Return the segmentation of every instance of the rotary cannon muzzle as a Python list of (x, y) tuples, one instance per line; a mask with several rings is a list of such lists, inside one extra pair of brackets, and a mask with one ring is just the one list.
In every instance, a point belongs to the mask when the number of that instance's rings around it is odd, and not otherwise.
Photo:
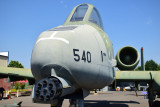
[(47, 77), (49, 78), (45, 78), (41, 80), (35, 84), (35, 88), (34, 89), (36, 93), (35, 92), (36, 99), (38, 99), (42, 101), (46, 101), (44, 102), (48, 101), (53, 100), (61, 96), (63, 87), (61, 82), (56, 78), (52, 77)]

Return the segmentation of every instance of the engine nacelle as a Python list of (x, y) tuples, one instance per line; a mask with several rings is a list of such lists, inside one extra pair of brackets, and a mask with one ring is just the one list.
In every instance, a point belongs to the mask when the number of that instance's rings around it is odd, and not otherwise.
[(134, 47), (128, 46), (126, 46), (122, 48), (117, 52), (116, 57), (117, 62), (117, 66), (119, 69), (120, 70), (134, 70), (138, 64), (140, 59), (140, 56), (138, 51)]

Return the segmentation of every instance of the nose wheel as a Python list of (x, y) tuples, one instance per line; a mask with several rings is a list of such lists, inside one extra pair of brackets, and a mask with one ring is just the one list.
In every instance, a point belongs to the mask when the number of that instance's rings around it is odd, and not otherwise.
[(64, 99), (62, 98), (56, 101), (58, 102), (55, 104), (51, 104), (51, 107), (62, 107), (62, 106)]

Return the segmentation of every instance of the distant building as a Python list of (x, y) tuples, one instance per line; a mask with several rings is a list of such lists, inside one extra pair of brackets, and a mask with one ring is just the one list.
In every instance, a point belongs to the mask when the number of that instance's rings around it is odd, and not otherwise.
[(8, 52), (0, 52), (0, 67), (7, 67), (8, 65), (8, 60), (9, 56)]
[[(7, 67), (8, 65), (9, 53), (7, 52), (0, 52), (0, 67)], [(2, 88), (2, 87), (6, 90), (10, 90), (11, 84), (11, 83), (6, 81), (8, 81), (8, 78), (0, 78), (0, 88)]]

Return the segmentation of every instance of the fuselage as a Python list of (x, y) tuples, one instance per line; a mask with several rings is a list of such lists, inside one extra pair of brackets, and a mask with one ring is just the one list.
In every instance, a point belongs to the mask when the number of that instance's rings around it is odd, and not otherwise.
[[(139, 53), (135, 48), (130, 46), (126, 46), (122, 48), (118, 51), (116, 57), (115, 61), (114, 57), (112, 44), (104, 30), (102, 21), (97, 9), (93, 5), (87, 4), (82, 4), (75, 7), (63, 25), (57, 27), (43, 32), (40, 34), (35, 44), (32, 52), (31, 63), (31, 69), (32, 73), (36, 80), (36, 82), (33, 87), (32, 98), (34, 103), (40, 103), (51, 104), (57, 107), (61, 107), (64, 99), (69, 99), (70, 103), (70, 106), (79, 107), (84, 107), (84, 98), (89, 95), (89, 91), (93, 89), (100, 89), (106, 86), (111, 84), (114, 80), (115, 74), (115, 66), (122, 70), (133, 70), (137, 65), (139, 61)], [(151, 72), (149, 74), (145, 73), (152, 82), (148, 82), (151, 84), (148, 89), (149, 101), (150, 105), (152, 105), (154, 97), (153, 96), (153, 91), (159, 93), (159, 87), (160, 83), (158, 74), (156, 75), (153, 74), (153, 80)], [(142, 81), (143, 79), (141, 76), (136, 79), (140, 80), (136, 80), (134, 76), (138, 73), (130, 73), (127, 71), (123, 72), (128, 75), (119, 75), (115, 78), (119, 77), (123, 80), (127, 79), (135, 81)], [(129, 79), (133, 76), (129, 74), (134, 74), (133, 79)], [(154, 87), (154, 90), (151, 88)]]
[[(72, 14), (73, 15), (76, 8), (75, 8), (69, 17), (66, 21), (64, 25), (48, 30), (42, 33), (41, 33), (36, 42), (32, 53), (31, 64), (31, 69), (34, 76), (37, 81), (50, 76), (53, 75), (63, 78), (71, 82), (74, 86), (78, 88), (91, 89), (98, 89), (102, 88), (107, 85), (109, 85), (113, 82), (114, 78), (114, 67), (112, 66), (113, 54), (113, 49), (112, 44), (109, 39), (107, 35), (103, 30), (102, 28), (95, 24), (90, 22), (85, 21), (80, 21), (70, 22), (71, 18)], [(90, 6), (87, 11), (89, 15), (89, 9), (94, 7)], [(87, 20), (87, 16), (85, 16), (86, 20)]]

